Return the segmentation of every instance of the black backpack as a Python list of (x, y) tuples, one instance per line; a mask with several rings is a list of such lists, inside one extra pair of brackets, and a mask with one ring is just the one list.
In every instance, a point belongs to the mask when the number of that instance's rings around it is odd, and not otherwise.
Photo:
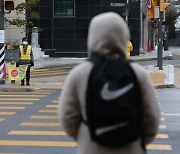
[(94, 63), (94, 65), (89, 77), (87, 90), (86, 95), (86, 112), (87, 120), (84, 122), (88, 125), (91, 137), (91, 139), (101, 145), (108, 147), (117, 147), (129, 144), (139, 138), (142, 138), (142, 103), (141, 94), (138, 81), (135, 74), (130, 65), (128, 61), (123, 58), (119, 58), (115, 60), (106, 59), (105, 57), (97, 56), (93, 56), (88, 60)]

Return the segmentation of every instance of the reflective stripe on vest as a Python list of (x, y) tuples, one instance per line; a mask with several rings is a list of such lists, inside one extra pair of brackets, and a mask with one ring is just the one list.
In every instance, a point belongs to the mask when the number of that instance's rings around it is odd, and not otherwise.
[(24, 50), (22, 45), (20, 45), (20, 48), (19, 46), (21, 55), (20, 58), (22, 60), (31, 60), (31, 46), (28, 45), (27, 48), (26, 52), (24, 54)]

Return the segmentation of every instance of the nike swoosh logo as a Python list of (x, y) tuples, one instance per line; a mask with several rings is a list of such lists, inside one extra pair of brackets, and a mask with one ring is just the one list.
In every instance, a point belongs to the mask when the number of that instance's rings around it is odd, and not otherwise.
[(96, 129), (96, 135), (101, 135), (110, 131), (112, 131), (121, 127), (123, 127), (129, 124), (129, 122), (124, 122), (114, 125), (109, 126)]
[(122, 88), (118, 89), (119, 90), (110, 91), (108, 87), (109, 87), (109, 83), (105, 83), (101, 91), (101, 98), (107, 101), (113, 100), (123, 95), (133, 88), (135, 86), (133, 85), (135, 84), (131, 83), (127, 85)]

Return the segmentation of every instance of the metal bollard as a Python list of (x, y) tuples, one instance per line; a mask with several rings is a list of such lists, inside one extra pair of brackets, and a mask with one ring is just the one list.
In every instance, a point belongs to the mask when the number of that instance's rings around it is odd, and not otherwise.
[[(11, 65), (15, 65), (15, 62), (13, 61), (12, 60)], [(11, 80), (11, 83), (14, 84), (15, 82), (15, 80)]]

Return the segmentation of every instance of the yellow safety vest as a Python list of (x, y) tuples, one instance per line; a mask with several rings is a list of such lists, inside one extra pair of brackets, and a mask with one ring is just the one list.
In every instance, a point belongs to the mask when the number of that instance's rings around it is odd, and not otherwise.
[(31, 60), (31, 46), (29, 45), (28, 44), (27, 49), (25, 53), (24, 52), (23, 46), (21, 44), (19, 48), (20, 48), (20, 59), (23, 60)]
[(127, 55), (127, 59), (130, 59), (130, 53), (133, 49), (133, 46), (131, 42), (129, 40), (127, 43), (127, 50), (126, 48)]

